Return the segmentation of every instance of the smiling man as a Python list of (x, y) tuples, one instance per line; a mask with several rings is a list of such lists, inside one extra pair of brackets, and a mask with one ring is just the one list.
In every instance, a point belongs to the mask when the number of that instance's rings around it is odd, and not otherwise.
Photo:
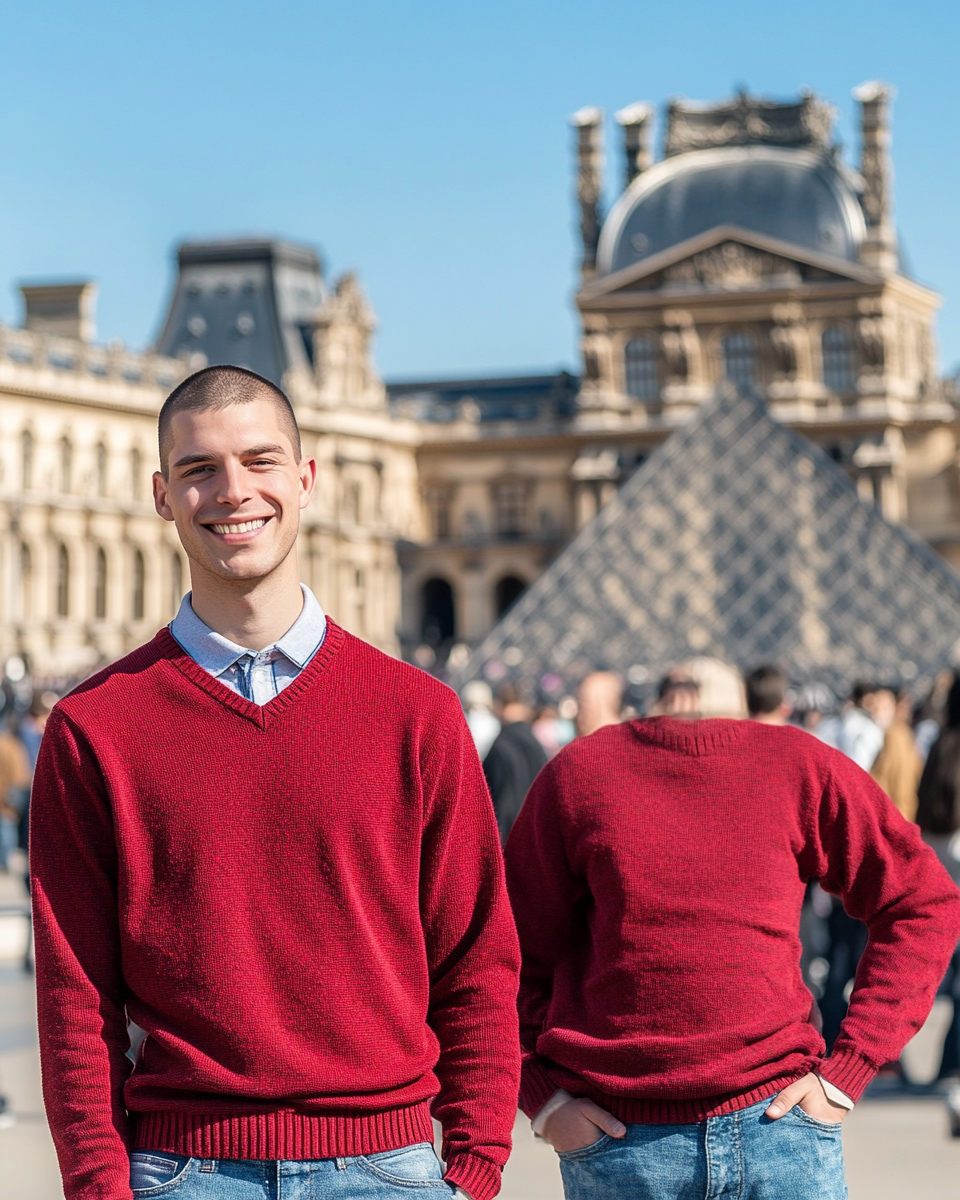
[[(214, 366), (189, 377), (165, 402), (158, 421), (161, 469), (154, 477), (156, 510), (175, 526), (190, 561), (192, 588), (170, 628), (63, 699), (49, 719), (34, 784), (32, 841), (39, 1019), (45, 1102), (69, 1200), (128, 1200), (132, 1196), (256, 1200), (293, 1196), (370, 1199), (410, 1194), (411, 1188), (492, 1200), (509, 1150), (519, 1073), (515, 1002), (519, 953), (504, 888), (496, 825), (475, 750), (455, 694), (422, 672), (389, 658), (337, 627), (299, 580), (296, 546), (299, 518), (315, 486), (316, 463), (302, 453), (294, 412), (282, 391), (247, 370)], [(433, 1150), (431, 1114), (443, 1125), (445, 1174)]]

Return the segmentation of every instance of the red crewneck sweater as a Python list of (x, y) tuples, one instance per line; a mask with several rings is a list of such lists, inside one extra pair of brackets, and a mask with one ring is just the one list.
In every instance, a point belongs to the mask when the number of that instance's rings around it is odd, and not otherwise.
[[(506, 845), (507, 875), (523, 953), (520, 1011), (524, 1061), (520, 1104), (531, 1117), (559, 1087), (593, 1099), (626, 1122), (691, 1123), (754, 1104), (813, 1069), (856, 1100), (880, 1066), (894, 1059), (925, 1019), (960, 932), (960, 894), (934, 855), (865, 771), (802, 731), (741, 721), (657, 718), (604, 729), (565, 748), (536, 779)], [(798, 928), (805, 883), (813, 878), (842, 899), (849, 914), (869, 923), (870, 934), (851, 1004), (830, 1058), (824, 1059), (824, 1042), (808, 1020), (812, 999), (801, 978)]]
[[(146, 646), (89, 680), (57, 705), (45, 730), (33, 793), (31, 835), (40, 1037), (45, 1102), (69, 1200), (130, 1200), (128, 1151), (138, 1147), (212, 1158), (304, 1159), (365, 1154), (432, 1139), (431, 1111), (443, 1125), (448, 1178), (478, 1200), (494, 1197), (509, 1150), (519, 1072), (515, 1003), (518, 957), (492, 806), (456, 694), (421, 671), (397, 662), (328, 622), (326, 639), (306, 669), (262, 709), (231, 691), (188, 658), (165, 629)], [(148, 1033), (131, 1072), (125, 1014)]]

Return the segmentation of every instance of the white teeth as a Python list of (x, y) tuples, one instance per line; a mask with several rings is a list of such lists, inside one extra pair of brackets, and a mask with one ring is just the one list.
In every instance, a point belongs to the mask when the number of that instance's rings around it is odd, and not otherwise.
[(211, 526), (214, 531), (221, 534), (241, 533), (255, 530), (260, 528), (266, 523), (265, 519), (258, 519), (249, 521), (214, 524)]

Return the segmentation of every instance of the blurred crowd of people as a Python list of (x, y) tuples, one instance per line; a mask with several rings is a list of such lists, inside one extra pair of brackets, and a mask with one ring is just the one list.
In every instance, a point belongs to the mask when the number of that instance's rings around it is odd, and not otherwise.
[[(43, 730), (48, 716), (58, 697), (56, 693), (38, 689), (31, 696), (25, 711), (5, 694), (0, 729), (0, 872), (10, 872), (17, 849), (27, 852), (30, 790)], [(25, 857), (22, 861), (25, 871)]]
[[(576, 693), (553, 705), (534, 707), (509, 684), (496, 693), (481, 679), (465, 685), (461, 698), (492, 795), (502, 841), (506, 840), (532, 782), (545, 763), (575, 737), (589, 735), (601, 727), (641, 716), (724, 717), (796, 726), (847, 755), (873, 777), (907, 821), (915, 822), (955, 882), (960, 886), (960, 673), (943, 671), (925, 695), (918, 697), (894, 682), (857, 681), (846, 699), (840, 699), (823, 683), (807, 683), (794, 688), (782, 666), (763, 663), (743, 673), (714, 658), (696, 658), (676, 666), (663, 677), (641, 712), (625, 703), (625, 679), (611, 671), (587, 674)], [(810, 883), (801, 926), (804, 976), (819, 1005), (828, 1048), (837, 1035), (866, 939), (866, 927), (846, 914), (839, 900)], [(940, 991), (953, 1000), (953, 1016), (941, 1054), (937, 1079), (960, 1078), (960, 953), (954, 959)], [(904, 1076), (903, 1066), (891, 1063), (887, 1073)]]

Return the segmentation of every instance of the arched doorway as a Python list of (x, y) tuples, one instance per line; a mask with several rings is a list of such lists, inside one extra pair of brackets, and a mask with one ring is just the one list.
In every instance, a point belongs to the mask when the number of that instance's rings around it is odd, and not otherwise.
[(524, 581), (513, 575), (507, 575), (496, 584), (495, 591), (495, 603), (497, 618), (501, 618), (526, 589), (527, 585)]
[(442, 578), (430, 578), (422, 586), (422, 623), (421, 634), (424, 642), (435, 647), (454, 639), (456, 628), (456, 620), (453, 590), (449, 582)]

